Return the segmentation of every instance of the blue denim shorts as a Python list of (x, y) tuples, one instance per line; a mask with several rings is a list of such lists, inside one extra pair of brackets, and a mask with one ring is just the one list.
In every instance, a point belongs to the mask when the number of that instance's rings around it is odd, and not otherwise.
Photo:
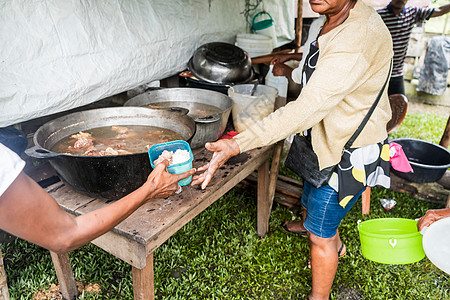
[(305, 181), (304, 182), (303, 192), (301, 202), (303, 207), (306, 208), (306, 217), (304, 223), (304, 227), (310, 232), (317, 236), (324, 238), (331, 238), (336, 234), (339, 224), (360, 196), (364, 190), (361, 191), (352, 198), (344, 208), (338, 204), (338, 193), (328, 185), (316, 188)]

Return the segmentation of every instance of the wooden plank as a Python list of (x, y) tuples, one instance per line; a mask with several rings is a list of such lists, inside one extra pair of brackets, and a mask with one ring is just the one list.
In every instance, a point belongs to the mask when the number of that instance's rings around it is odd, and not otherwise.
[(136, 268), (140, 269), (145, 268), (147, 263), (146, 258), (148, 251), (146, 245), (144, 245), (128, 238), (113, 231), (110, 231), (92, 241), (92, 245), (93, 244), (127, 263)]
[(270, 210), (269, 205), (270, 207), (268, 191), (269, 183), (269, 161), (265, 161), (258, 169), (258, 173), (257, 196), (257, 209), (258, 213), (257, 218), (257, 232), (259, 237), (264, 237), (268, 231), (268, 217), (270, 214)]
[[(287, 197), (296, 199), (300, 199), (302, 194), (303, 188), (303, 184), (297, 180), (291, 179), (285, 176), (279, 175), (277, 179), (275, 189), (276, 193), (281, 194)], [(253, 173), (245, 179), (241, 184), (246, 187), (252, 185), (256, 188), (257, 182), (257, 176)]]
[(4, 267), (3, 260), (2, 252), (0, 248), (0, 300), (8, 300), (10, 299), (10, 295), (8, 290), (6, 274)]
[(428, 202), (440, 204), (444, 206), (448, 198), (450, 191), (438, 183), (437, 182), (425, 183), (418, 183), (410, 182), (397, 176), (391, 171), (391, 185), (390, 189), (397, 192), (406, 193), (410, 194), (411, 196)]
[(153, 258), (153, 253), (150, 253), (146, 259), (146, 267), (142, 269), (137, 268), (132, 266), (133, 290), (134, 300), (151, 300), (155, 299), (154, 286), (154, 281)]
[(295, 42), (294, 40), (295, 47), (295, 51), (296, 53), (300, 53), (301, 42), (302, 38), (303, 16), (303, 0), (298, 0), (297, 3), (297, 14), (296, 23)]
[(76, 299), (78, 295), (78, 290), (76, 285), (69, 258), (68, 253), (60, 254), (50, 251), (51, 256), (54, 266), (60, 287), (61, 292), (64, 299), (69, 300)]
[(231, 180), (224, 180), (224, 178), (217, 173), (216, 173), (215, 177), (217, 181), (214, 185), (214, 189), (210, 191), (204, 190), (205, 191), (197, 190), (204, 194), (203, 199), (196, 201), (189, 206), (190, 209), (183, 214), (178, 214), (176, 218), (171, 219), (169, 224), (163, 224), (165, 228), (160, 228), (159, 234), (153, 236), (147, 245), (147, 251), (152, 252), (183, 226), (208, 207), (249, 175), (264, 162), (268, 160), (272, 152), (272, 147), (267, 147), (262, 149), (251, 161), (246, 162), (246, 166), (238, 172), (233, 172), (227, 176)]

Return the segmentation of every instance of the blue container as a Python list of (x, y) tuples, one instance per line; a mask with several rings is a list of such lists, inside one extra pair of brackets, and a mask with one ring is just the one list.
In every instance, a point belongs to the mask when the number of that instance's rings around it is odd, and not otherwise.
[[(168, 172), (172, 174), (179, 174), (187, 171), (192, 169), (193, 154), (191, 149), (188, 143), (184, 141), (179, 140), (169, 142), (157, 144), (151, 146), (148, 152), (150, 160), (151, 166), (153, 168), (155, 168), (154, 162), (162, 153), (165, 150), (175, 153), (175, 151), (179, 149), (183, 150), (187, 150), (190, 155), (190, 159), (182, 163), (170, 165), (167, 168)], [(190, 184), (192, 180), (192, 175), (186, 178), (179, 181), (178, 183), (180, 186), (184, 186)]]

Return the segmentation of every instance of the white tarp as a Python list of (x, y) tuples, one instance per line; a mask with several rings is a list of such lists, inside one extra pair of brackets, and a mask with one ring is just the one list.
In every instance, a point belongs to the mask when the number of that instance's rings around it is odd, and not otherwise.
[[(81, 106), (130, 89), (142, 84), (171, 76), (185, 69), (189, 59), (197, 48), (204, 43), (215, 41), (234, 42), (235, 34), (245, 32), (248, 28), (243, 13), (246, 0), (56, 0), (2, 0), (0, 4), (0, 39), (2, 44), (0, 48), (0, 128), (5, 126)], [(294, 40), (294, 25), (296, 14), (293, 0), (265, 0), (263, 4), (255, 13), (263, 8), (270, 12), (275, 21), (279, 44)]]

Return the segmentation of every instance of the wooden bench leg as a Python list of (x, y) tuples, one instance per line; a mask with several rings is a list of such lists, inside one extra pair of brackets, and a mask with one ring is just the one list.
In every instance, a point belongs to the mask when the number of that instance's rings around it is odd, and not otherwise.
[(60, 287), (63, 298), (72, 300), (77, 298), (78, 294), (78, 290), (75, 281), (72, 269), (70, 263), (70, 261), (68, 253), (60, 254), (50, 251), (51, 256), (54, 266)]
[(268, 224), (270, 212), (269, 207), (270, 209), (269, 197), (268, 193), (269, 179), (269, 162), (268, 160), (262, 164), (258, 169), (257, 184), (257, 232), (259, 237), (264, 237), (268, 231)]
[(362, 214), (364, 215), (369, 214), (370, 210), (370, 201), (371, 187), (366, 187), (366, 189), (362, 194)]
[(147, 256), (146, 266), (142, 270), (132, 266), (133, 289), (134, 299), (137, 300), (151, 300), (155, 299), (154, 286), (154, 281), (153, 258), (153, 252)]
[(0, 300), (8, 300), (11, 298), (10, 297), (7, 284), (6, 275), (5, 268), (4, 270), (3, 258), (2, 253), (0, 248)]
[(281, 156), (284, 140), (279, 142), (275, 145), (272, 157), (272, 163), (269, 170), (269, 163), (268, 161), (261, 165), (258, 170), (257, 197), (258, 214), (257, 219), (257, 231), (259, 237), (264, 237), (267, 233), (269, 229), (269, 223), (270, 215), (275, 194)]

